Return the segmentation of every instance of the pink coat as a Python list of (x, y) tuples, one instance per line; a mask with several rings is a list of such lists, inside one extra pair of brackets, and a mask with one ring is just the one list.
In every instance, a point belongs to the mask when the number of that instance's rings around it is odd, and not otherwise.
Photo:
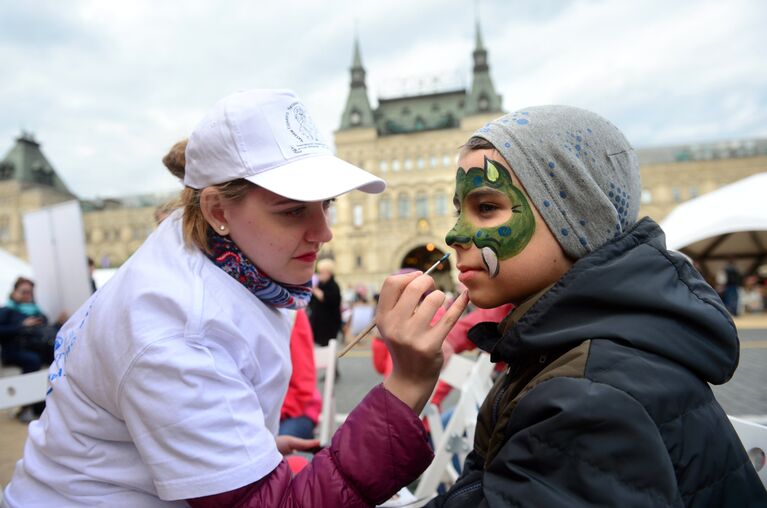
[(433, 453), (425, 431), (418, 417), (410, 408), (380, 385), (372, 389), (359, 405), (350, 413), (346, 421), (336, 432), (329, 447), (316, 454), (311, 463), (295, 476), (291, 475), (287, 462), (283, 460), (269, 475), (259, 481), (230, 492), (187, 500), (192, 508), (325, 507), (342, 508), (375, 506), (388, 499), (401, 488), (412, 482), (426, 469), (433, 459)]

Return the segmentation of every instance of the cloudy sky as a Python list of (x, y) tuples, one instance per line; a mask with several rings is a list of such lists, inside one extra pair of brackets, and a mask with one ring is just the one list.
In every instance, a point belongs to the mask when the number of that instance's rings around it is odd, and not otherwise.
[[(354, 29), (357, 25), (372, 101), (381, 93), (391, 95), (437, 75), (444, 82), (469, 83), (474, 35), (474, 0), (280, 0), (160, 1), (56, 0), (0, 1), (0, 157), (9, 150), (21, 129), (33, 132), (65, 183), (82, 198), (169, 191), (180, 187), (159, 162), (172, 143), (187, 135), (208, 108), (221, 97), (240, 88), (287, 87), (297, 90), (328, 138), (337, 127), (347, 95)], [(479, 13), (494, 82), (503, 96), (506, 111), (543, 103), (566, 103), (591, 109), (611, 119), (637, 147), (767, 136), (767, 28), (767, 2), (760, 0), (631, 0), (479, 0)]]

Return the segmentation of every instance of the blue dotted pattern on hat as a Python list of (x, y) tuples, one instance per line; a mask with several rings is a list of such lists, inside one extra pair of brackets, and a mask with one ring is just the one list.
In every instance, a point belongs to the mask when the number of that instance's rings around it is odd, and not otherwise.
[(610, 188), (607, 194), (616, 212), (616, 220), (614, 236), (619, 236), (629, 225), (628, 216), (628, 212), (631, 206), (630, 198), (625, 189), (623, 189), (614, 182), (609, 182)]
[[(577, 157), (585, 162), (590, 158), (592, 163), (597, 161), (593, 155), (592, 148), (587, 139), (588, 135), (593, 134), (592, 128), (586, 126), (585, 130), (581, 129), (577, 129), (573, 131), (566, 131), (560, 135), (560, 139), (564, 138), (562, 146), (570, 153), (574, 153)], [(587, 220), (581, 219), (577, 222), (583, 228), (583, 232), (576, 232), (576, 237), (581, 245), (588, 248), (588, 243), (585, 228), (587, 224)], [(549, 169), (548, 174), (552, 179), (556, 179), (556, 172), (559, 168), (556, 162), (552, 160), (541, 159), (541, 161)], [(568, 199), (568, 193), (561, 188), (557, 196), (563, 200)], [(562, 227), (558, 233), (565, 237), (570, 236), (570, 230)], [(626, 216), (629, 205), (623, 205), (623, 224), (627, 224)], [(543, 206), (549, 208), (553, 203), (548, 200), (543, 200)], [(562, 206), (556, 206), (562, 215), (566, 217), (566, 212)], [(511, 119), (515, 121), (520, 115), (514, 114)], [(541, 139), (538, 141), (543, 145), (545, 140)], [(621, 197), (628, 200), (624, 192)], [(503, 123), (508, 123), (509, 119), (504, 119)]]

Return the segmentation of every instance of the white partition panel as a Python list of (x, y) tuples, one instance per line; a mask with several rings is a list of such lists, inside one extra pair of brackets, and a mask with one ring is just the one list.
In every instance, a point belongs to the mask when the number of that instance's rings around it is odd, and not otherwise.
[(57, 318), (62, 311), (70, 315), (91, 295), (90, 279), (87, 263), (82, 216), (79, 203), (74, 200), (27, 213), (23, 217), (24, 232), (29, 257), (35, 276), (35, 296), (38, 304), (46, 315), (52, 320)]

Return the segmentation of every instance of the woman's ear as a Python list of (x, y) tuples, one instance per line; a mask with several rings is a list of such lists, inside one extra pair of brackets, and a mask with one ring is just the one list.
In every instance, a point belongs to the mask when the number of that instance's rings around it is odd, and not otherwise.
[(225, 204), (223, 199), (218, 190), (212, 187), (207, 187), (200, 193), (200, 207), (203, 215), (206, 221), (215, 232), (222, 236), (226, 236), (230, 230), (228, 225), (224, 208)]

